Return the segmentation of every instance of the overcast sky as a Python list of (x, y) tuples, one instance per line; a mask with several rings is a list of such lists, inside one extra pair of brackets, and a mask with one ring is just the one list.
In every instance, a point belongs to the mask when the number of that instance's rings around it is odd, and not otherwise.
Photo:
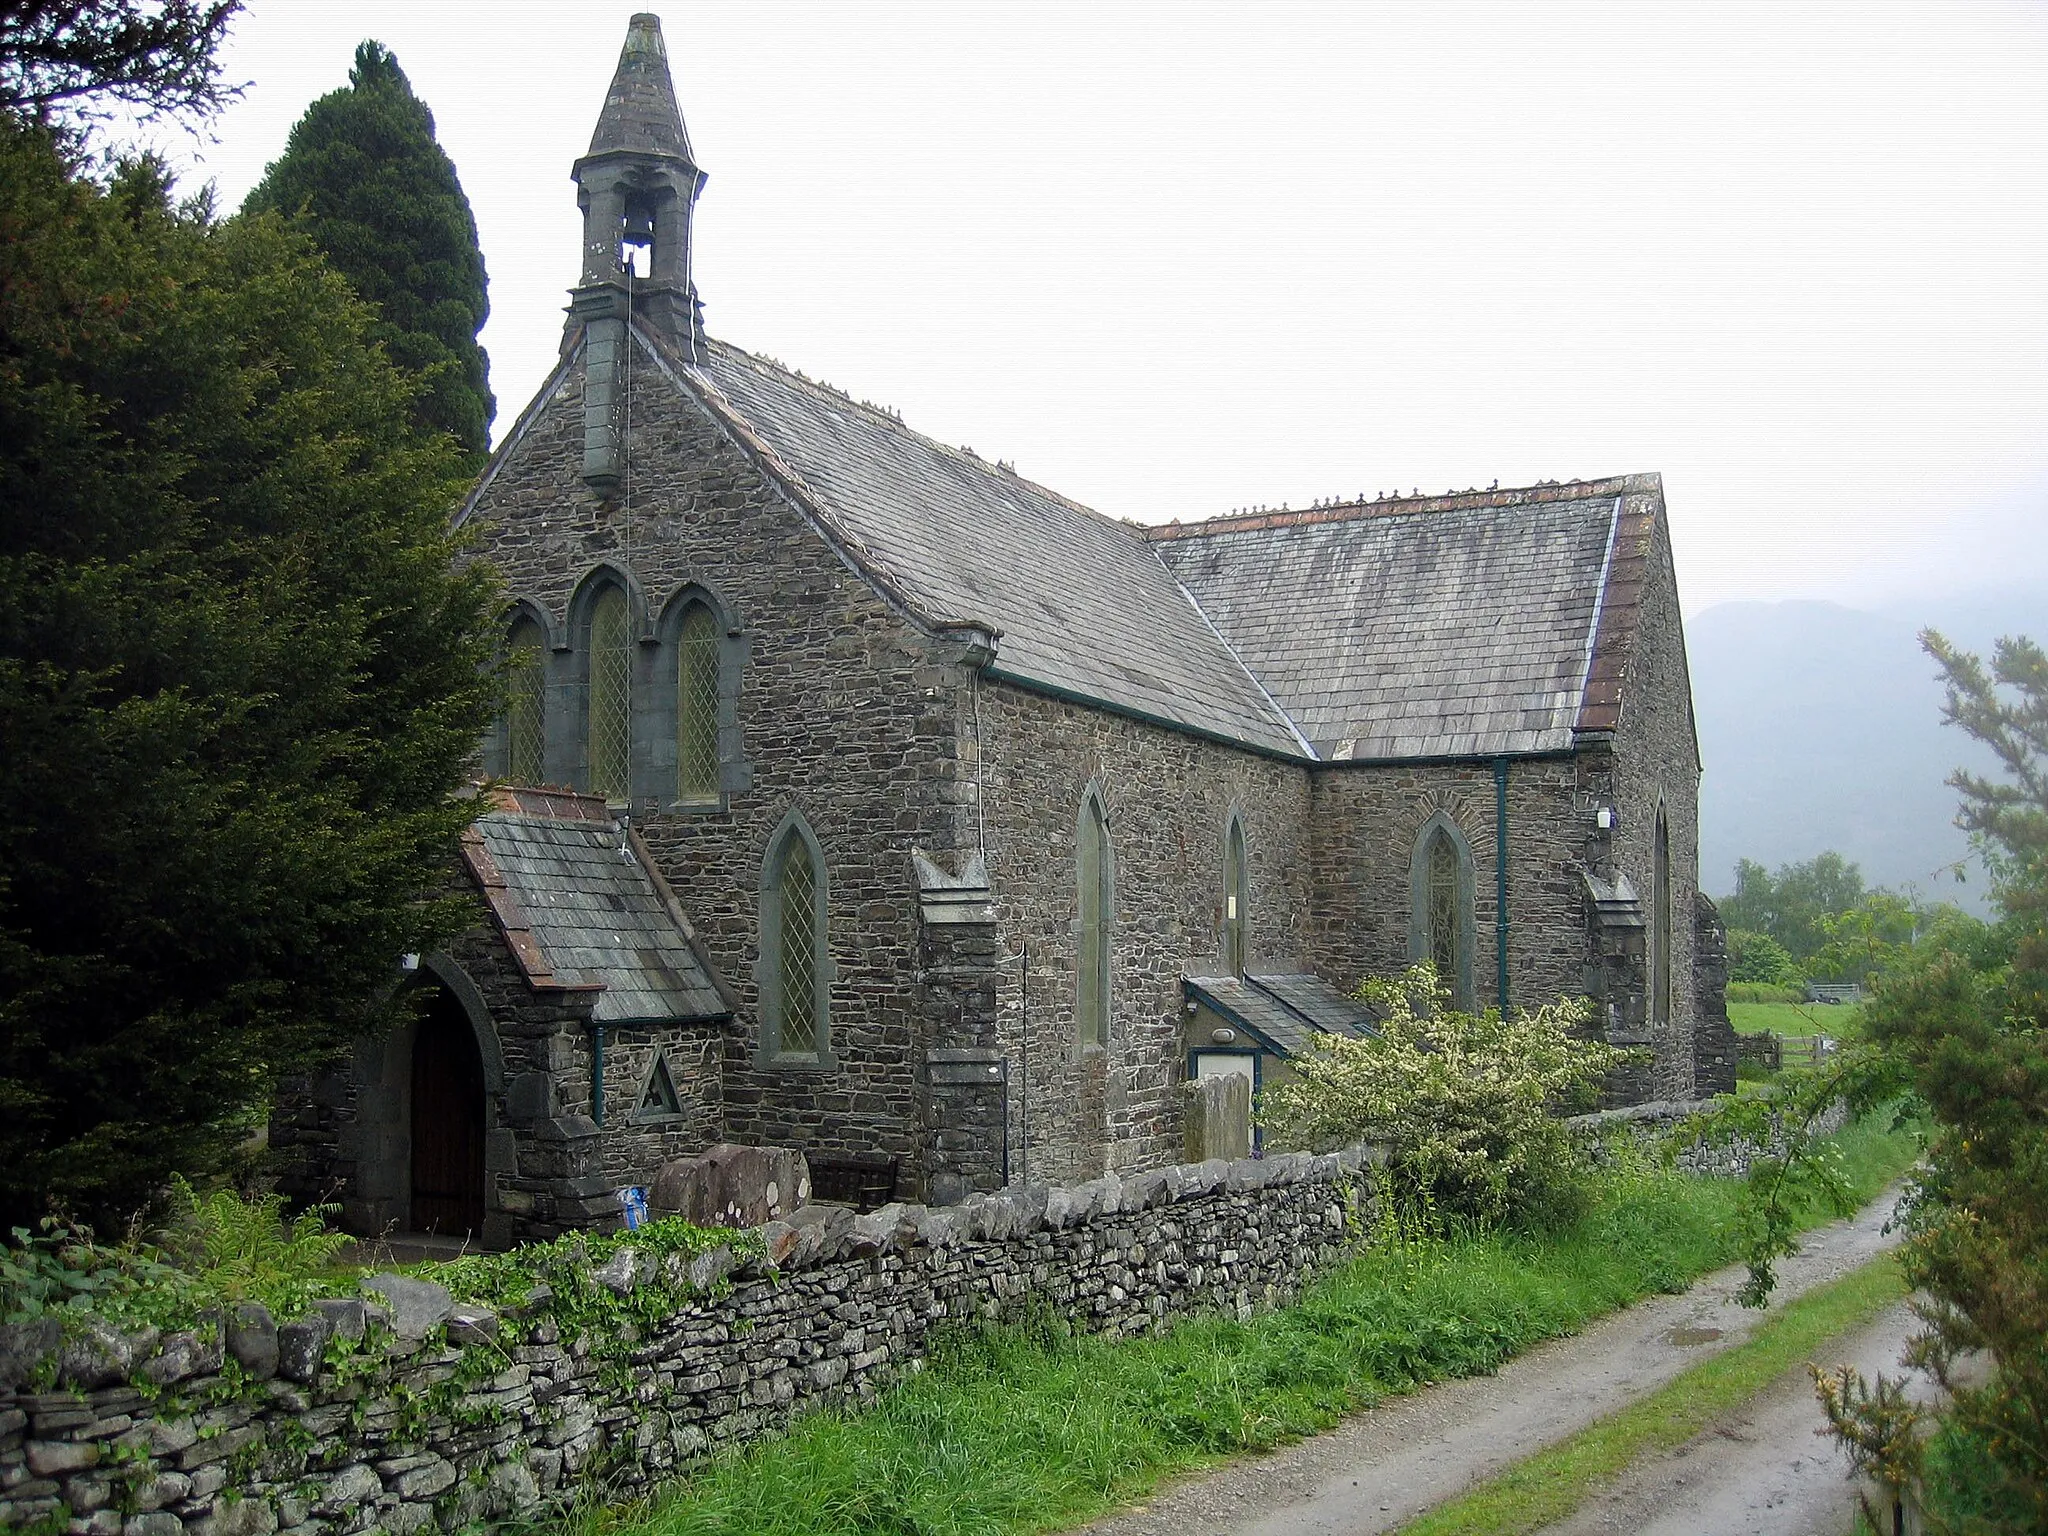
[[(1449, 4), (736, 4), (675, 0), (661, 13), (678, 93), (708, 185), (698, 209), (697, 276), (713, 334), (784, 360), (1111, 514), (1148, 521), (1213, 516), (1249, 504), (1661, 470), (1686, 606), (1806, 595), (1860, 604), (1983, 585), (2048, 582), (2048, 7), (2041, 4)], [(157, 139), (235, 205), (312, 98), (342, 84), (360, 38), (386, 42), (430, 106), (475, 210), (492, 285), (488, 346), (502, 434), (551, 368), (579, 242), (570, 164), (584, 150), (635, 4), (536, 0), (251, 0), (226, 54), (227, 73), (251, 86), (204, 147)]]

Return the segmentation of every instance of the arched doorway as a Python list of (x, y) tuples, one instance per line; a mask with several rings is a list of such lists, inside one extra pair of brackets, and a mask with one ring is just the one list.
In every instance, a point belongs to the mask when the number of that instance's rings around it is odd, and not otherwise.
[(484, 1215), (485, 1082), (483, 1065), (475, 1034), (460, 1000), (444, 986), (433, 986), (415, 1028), (411, 1077), (411, 1224), (414, 1230), (456, 1237), (480, 1237)]

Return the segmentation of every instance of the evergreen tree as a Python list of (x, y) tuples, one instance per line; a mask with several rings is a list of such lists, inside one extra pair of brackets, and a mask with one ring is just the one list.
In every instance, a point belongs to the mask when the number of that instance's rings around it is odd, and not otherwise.
[(273, 211), (298, 220), (331, 262), (380, 313), (372, 333), (399, 366), (426, 382), (415, 408), (423, 425), (453, 434), (476, 470), (487, 456), (495, 403), (487, 383), (487, 357), (476, 339), (488, 313), (486, 274), (473, 216), (452, 163), (436, 141), (434, 121), (388, 49), (366, 40), (358, 48), (349, 86), (316, 100), (293, 129), (284, 155), (271, 165), (244, 205), (247, 211)]
[(241, 8), (240, 0), (49, 0), (0, 0), (0, 109), (21, 118), (77, 124), (104, 115), (113, 101), (153, 114), (209, 116), (240, 91), (220, 81), (216, 55), (231, 19)]
[(440, 893), (470, 805), (453, 797), (494, 706), (489, 667), (499, 597), (482, 567), (456, 568), (446, 514), (464, 479), (455, 445), (413, 421), (414, 386), (370, 340), (374, 318), (305, 238), (271, 216), (216, 220), (202, 200), (175, 207), (158, 167), (131, 164), (105, 188), (79, 176), (46, 133), (0, 115), (0, 784), (0, 1226), (30, 1219), (53, 1198), (101, 1219), (130, 1212), (175, 1170), (200, 1177), (263, 1119), (278, 1077), (329, 1060), (376, 1020), (402, 953), (431, 948), (467, 922), (466, 909)]

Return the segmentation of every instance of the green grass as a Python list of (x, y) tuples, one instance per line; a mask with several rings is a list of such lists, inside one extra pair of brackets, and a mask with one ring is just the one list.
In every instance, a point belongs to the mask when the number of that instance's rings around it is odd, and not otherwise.
[(1893, 1256), (1887, 1255), (1791, 1303), (1742, 1344), (1689, 1369), (1657, 1391), (1518, 1464), (1464, 1496), (1402, 1527), (1402, 1536), (1491, 1536), (1540, 1528), (1564, 1519), (1641, 1455), (1668, 1450), (1687, 1441), (1810, 1358), (1828, 1340), (1865, 1324), (1905, 1295), (1906, 1288)]
[(1823, 1034), (1836, 1038), (1854, 1038), (1860, 1006), (1853, 1004), (1832, 1005), (1816, 1004), (1754, 1004), (1728, 1003), (1728, 1014), (1737, 1033), (1772, 1032), (1785, 1037), (1801, 1037)]
[[(1729, 1183), (1631, 1169), (1602, 1179), (1589, 1215), (1563, 1230), (1538, 1234), (1507, 1232), (1422, 1240), (1388, 1237), (1313, 1287), (1297, 1305), (1241, 1324), (1217, 1318), (1189, 1318), (1165, 1335), (1120, 1343), (1021, 1326), (953, 1336), (926, 1366), (867, 1411), (822, 1411), (800, 1420), (787, 1435), (715, 1459), (650, 1503), (583, 1516), (583, 1536), (992, 1536), (1063, 1529), (1144, 1494), (1166, 1476), (1327, 1428), (1348, 1412), (1429, 1381), (1488, 1371), (1537, 1342), (1578, 1330), (1595, 1317), (1654, 1292), (1675, 1290), (1736, 1257), (1739, 1190)], [(1841, 1138), (1849, 1176), (1871, 1195), (1915, 1155), (1911, 1139), (1859, 1125)]]

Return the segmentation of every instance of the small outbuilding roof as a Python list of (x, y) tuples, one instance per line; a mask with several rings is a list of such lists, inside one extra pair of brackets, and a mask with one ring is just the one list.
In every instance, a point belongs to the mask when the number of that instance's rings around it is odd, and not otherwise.
[(1284, 1057), (1299, 1054), (1318, 1033), (1353, 1038), (1374, 1032), (1371, 1014), (1364, 1006), (1313, 974), (1290, 974), (1184, 978), (1183, 988), (1189, 998), (1250, 1032)]
[(480, 817), (464, 835), (463, 855), (530, 984), (540, 991), (599, 991), (591, 1018), (597, 1023), (679, 1022), (723, 1018), (732, 1013), (683, 917), (639, 843), (613, 820), (601, 798), (558, 790), (518, 788), (495, 791), (495, 808)]

